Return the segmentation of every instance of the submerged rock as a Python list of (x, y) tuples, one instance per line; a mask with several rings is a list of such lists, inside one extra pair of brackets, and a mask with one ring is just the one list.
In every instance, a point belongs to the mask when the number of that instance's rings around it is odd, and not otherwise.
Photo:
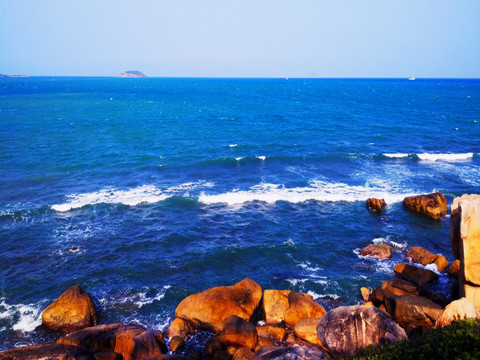
[(231, 315), (235, 315), (247, 321), (249, 321), (255, 311), (258, 307), (262, 296), (262, 290), (260, 286), (252, 280), (247, 278), (232, 286), (222, 286), (209, 289), (203, 292), (191, 295), (180, 302), (175, 311), (175, 317), (180, 318), (197, 326), (203, 329), (218, 332), (222, 331), (226, 322)]
[(68, 289), (56, 300), (46, 308), (42, 314), (42, 320), (43, 324), (52, 330), (57, 331), (62, 331), (67, 332), (82, 329), (94, 325), (99, 321), (96, 312), (95, 307), (89, 294), (78, 286), (73, 286)]
[(404, 198), (403, 204), (406, 209), (411, 211), (420, 213), (425, 215), (435, 220), (439, 220), (448, 213), (447, 202), (443, 194), (436, 192), (438, 193), (434, 193), (425, 195), (412, 196)]
[(360, 251), (360, 255), (363, 256), (367, 256), (378, 259), (387, 259), (392, 257), (392, 252), (391, 247), (387, 244), (370, 244), (364, 248)]
[(352, 356), (356, 354), (362, 349), (371, 344), (375, 346), (385, 344), (392, 343), (396, 341), (406, 339), (406, 333), (398, 324), (393, 321), (387, 313), (375, 307), (366, 307), (357, 305), (355, 306), (343, 306), (332, 310), (319, 320), (317, 327), (317, 331), (318, 337), (322, 344), (326, 347), (333, 357), (343, 357)]

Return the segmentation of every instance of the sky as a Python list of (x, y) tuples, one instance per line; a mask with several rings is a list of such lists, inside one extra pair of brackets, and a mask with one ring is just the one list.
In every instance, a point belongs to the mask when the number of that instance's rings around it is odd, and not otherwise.
[(197, 0), (0, 0), (0, 73), (51, 76), (114, 76), (126, 70), (139, 70), (150, 76), (171, 77), (401, 77), (480, 78), (480, 0)]

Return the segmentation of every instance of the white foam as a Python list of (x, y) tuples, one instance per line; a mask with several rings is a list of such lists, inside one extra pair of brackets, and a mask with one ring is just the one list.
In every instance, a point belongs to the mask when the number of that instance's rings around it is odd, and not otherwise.
[(386, 238), (382, 237), (376, 238), (371, 241), (375, 244), (379, 244), (384, 243), (388, 244), (397, 249), (405, 249), (407, 245), (406, 243), (403, 244), (392, 240), (390, 235), (389, 234)]
[(470, 153), (458, 153), (454, 154), (450, 153), (438, 154), (429, 153), (417, 154), (418, 157), (421, 161), (430, 162), (442, 161), (447, 162), (461, 162), (468, 161), (472, 159), (474, 154), (473, 152), (468, 152)]
[(257, 156), (257, 158), (263, 161), (267, 160), (266, 159), (266, 156)]
[(261, 201), (272, 204), (278, 201), (285, 201), (293, 203), (299, 203), (311, 200), (337, 202), (342, 201), (352, 202), (357, 201), (365, 201), (369, 198), (383, 198), (389, 204), (403, 201), (404, 197), (415, 195), (414, 193), (398, 193), (390, 192), (388, 187), (378, 186), (360, 186), (350, 185), (343, 183), (335, 183), (317, 180), (313, 180), (307, 187), (302, 187), (288, 188), (282, 185), (276, 184), (262, 183), (254, 186), (247, 190), (234, 190), (226, 193), (209, 195), (202, 192), (199, 197), (199, 201), (205, 204), (209, 204), (224, 203), (230, 205), (238, 205), (254, 201)]
[(41, 315), (42, 303), (32, 304), (27, 305), (23, 304), (9, 305), (3, 299), (0, 303), (0, 319), (8, 319), (13, 323), (12, 327), (13, 331), (30, 332), (34, 330), (41, 325), (42, 321)]
[(200, 181), (198, 182), (190, 182), (178, 185), (165, 189), (160, 189), (153, 185), (145, 185), (135, 188), (127, 190), (121, 190), (113, 188), (102, 189), (96, 192), (68, 195), (66, 203), (51, 205), (52, 209), (59, 212), (64, 212), (83, 207), (89, 205), (93, 205), (102, 203), (109, 204), (122, 204), (131, 206), (135, 206), (144, 203), (154, 203), (162, 201), (173, 196), (183, 195), (188, 191), (192, 190), (198, 187), (211, 187), (215, 185)]
[(229, 146), (230, 148), (237, 147), (237, 144), (230, 144)]
[(138, 296), (138, 300), (134, 301), (134, 305), (135, 304), (140, 308), (144, 306), (145, 305), (153, 303), (154, 301), (158, 301), (162, 300), (165, 296), (166, 292), (171, 286), (167, 285), (162, 288), (162, 289), (156, 296), (150, 297), (147, 296), (147, 291), (139, 293)]
[(406, 158), (410, 155), (407, 153), (385, 153), (383, 154), (385, 157), (392, 158)]
[(237, 161), (239, 161), (245, 158), (243, 157), (236, 157), (235, 160)]

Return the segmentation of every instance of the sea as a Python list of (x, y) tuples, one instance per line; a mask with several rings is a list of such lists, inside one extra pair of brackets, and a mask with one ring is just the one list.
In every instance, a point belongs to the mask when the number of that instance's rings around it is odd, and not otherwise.
[[(442, 192), (450, 205), (454, 198), (466, 193), (480, 193), (480, 79), (291, 79), (54, 77), (0, 78), (0, 351), (19, 346), (52, 342), (61, 336), (41, 326), (41, 312), (72, 285), (79, 285), (92, 296), (102, 323), (135, 323), (164, 331), (174, 318), (175, 308), (186, 296), (212, 287), (232, 285), (248, 276), (266, 289), (288, 289), (307, 293), (327, 308), (362, 303), (360, 287), (378, 287), (393, 276), (394, 264), (406, 261), (405, 252), (412, 246), (422, 246), (453, 261), (449, 235), (450, 215), (436, 221), (405, 210), (401, 202), (405, 196)], [(386, 243), (393, 247), (393, 259), (375, 260), (358, 255), (361, 249), (371, 243)], [(384, 198), (388, 206), (381, 215), (368, 211), (366, 201), (369, 197)], [(433, 290), (450, 294), (448, 276), (442, 273)]]

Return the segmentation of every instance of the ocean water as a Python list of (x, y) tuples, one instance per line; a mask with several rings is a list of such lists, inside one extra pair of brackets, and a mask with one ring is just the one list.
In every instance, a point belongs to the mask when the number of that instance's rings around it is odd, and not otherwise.
[[(134, 79), (108, 78), (30, 77), (32, 78), (0, 78), (0, 351), (22, 345), (52, 341), (59, 336), (41, 327), (41, 311), (71, 285), (78, 284), (93, 296), (102, 323), (133, 322), (162, 330), (173, 320), (176, 305), (187, 295), (220, 285), (231, 285), (249, 276), (264, 288), (289, 289), (309, 293), (325, 307), (361, 303), (360, 286), (375, 287), (393, 276), (393, 266), (402, 260), (409, 246), (422, 246), (453, 261), (449, 238), (449, 216), (437, 222), (404, 210), (401, 202), (405, 196), (440, 191), (448, 200), (465, 193), (480, 193), (480, 80), (398, 79), (190, 79), (158, 78)], [(392, 244), (395, 256), (389, 260), (377, 261), (358, 256), (359, 250), (371, 242)], [(368, 197), (383, 197), (389, 205), (381, 216), (371, 213), (364, 206)], [(449, 278), (441, 276), (436, 288), (448, 293)]]

